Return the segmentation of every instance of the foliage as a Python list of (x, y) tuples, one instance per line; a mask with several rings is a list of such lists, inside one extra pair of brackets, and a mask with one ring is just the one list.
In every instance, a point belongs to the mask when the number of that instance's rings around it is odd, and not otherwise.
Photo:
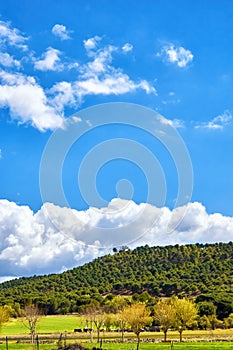
[(7, 306), (0, 306), (0, 330), (3, 324), (8, 322), (10, 315), (9, 310)]
[(124, 320), (130, 327), (136, 335), (138, 340), (137, 347), (138, 350), (140, 339), (140, 334), (144, 327), (151, 324), (152, 319), (150, 316), (150, 311), (146, 309), (146, 308), (145, 304), (140, 303), (136, 303), (126, 307), (123, 309), (121, 314), (122, 320)]
[[(145, 302), (149, 305), (154, 305), (150, 297), (169, 297), (173, 295), (192, 297), (197, 297), (197, 302), (211, 302), (216, 309), (216, 315), (218, 319), (222, 320), (228, 317), (233, 311), (233, 293), (232, 289), (233, 281), (232, 271), (233, 267), (233, 242), (228, 243), (198, 244), (178, 246), (152, 247), (146, 246), (137, 248), (132, 251), (128, 249), (121, 249), (113, 255), (109, 254), (84, 265), (62, 273), (43, 276), (25, 277), (9, 281), (0, 285), (0, 305), (6, 305), (18, 305), (22, 308), (29, 303), (37, 304), (40, 309), (46, 314), (65, 314), (73, 312), (82, 312), (89, 305), (101, 306), (108, 304), (110, 312), (116, 312), (123, 307), (111, 296), (120, 295), (134, 295), (134, 300)], [(111, 294), (110, 300), (103, 295)]]
[(154, 318), (156, 322), (158, 322), (162, 329), (164, 333), (164, 341), (168, 340), (167, 339), (167, 333), (170, 327), (174, 324), (175, 320), (175, 310), (174, 306), (171, 301), (172, 300), (161, 300), (155, 305), (154, 310)]
[(180, 343), (182, 340), (182, 336), (183, 330), (187, 328), (189, 326), (191, 326), (197, 317), (197, 310), (196, 306), (192, 301), (185, 299), (179, 299), (175, 296), (172, 301), (172, 306), (175, 310), (174, 325), (179, 332), (180, 334)]

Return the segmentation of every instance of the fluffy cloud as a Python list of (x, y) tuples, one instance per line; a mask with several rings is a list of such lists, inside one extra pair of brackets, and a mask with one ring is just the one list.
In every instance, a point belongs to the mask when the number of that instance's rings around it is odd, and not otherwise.
[(95, 36), (93, 37), (83, 41), (84, 46), (87, 51), (89, 51), (95, 49), (98, 43), (101, 39), (101, 37), (97, 36)]
[(70, 34), (73, 32), (69, 30), (68, 31), (65, 25), (57, 24), (55, 24), (52, 29), (52, 33), (56, 36), (60, 38), (62, 40), (67, 40), (71, 39)]
[(183, 68), (185, 67), (193, 60), (194, 56), (190, 50), (188, 50), (181, 46), (180, 47), (176, 47), (172, 44), (171, 44), (163, 47), (161, 51), (157, 56), (161, 56), (166, 60), (171, 63), (176, 64), (178, 67)]
[(0, 21), (0, 44), (3, 45), (8, 44), (8, 45), (17, 47), (23, 50), (25, 50), (27, 49), (27, 45), (24, 43), (27, 41), (27, 37), (24, 36), (18, 29), (14, 28), (12, 28), (10, 23), (8, 22)]
[[(126, 44), (121, 50), (114, 46), (110, 45), (99, 47), (100, 37), (96, 36), (83, 41), (87, 56), (83, 63), (79, 63), (76, 59), (68, 58), (64, 55), (62, 62), (61, 57), (61, 51), (51, 47), (47, 48), (40, 58), (35, 59), (35, 53), (29, 50), (25, 43), (27, 38), (21, 34), (19, 30), (12, 28), (10, 24), (0, 20), (0, 43), (5, 52), (0, 52), (0, 65), (2, 65), (4, 70), (0, 70), (0, 108), (8, 108), (12, 119), (18, 120), (20, 124), (29, 124), (41, 131), (52, 130), (61, 126), (67, 109), (80, 107), (86, 95), (120, 95), (141, 90), (149, 94), (156, 94), (156, 90), (148, 81), (141, 79), (133, 80), (120, 68), (114, 66), (113, 61), (113, 54), (131, 50), (130, 44)], [(40, 77), (41, 81), (35, 76), (30, 76), (25, 73), (19, 73), (21, 69), (26, 69), (29, 63), (33, 63), (35, 71), (49, 71), (58, 72), (75, 69), (75, 75), (68, 81), (63, 81), (61, 77), (49, 86), (43, 87), (43, 77)], [(65, 26), (57, 23), (52, 29), (53, 34), (63, 40), (70, 39), (69, 32)], [(26, 50), (27, 55), (21, 51), (15, 50), (14, 55), (21, 55), (19, 60), (10, 54), (9, 46), (14, 46), (21, 49)]]
[(10, 55), (7, 53), (1, 53), (0, 51), (0, 64), (5, 67), (14, 67), (14, 66), (18, 68), (20, 67), (20, 61), (19, 61), (15, 59)]
[[(129, 201), (114, 199), (109, 203), (108, 207), (99, 209), (91, 208), (86, 211), (79, 211), (67, 208), (62, 208), (48, 203), (43, 205), (37, 213), (33, 213), (28, 206), (20, 206), (6, 200), (0, 200), (0, 264), (2, 276), (15, 276), (56, 272), (87, 262), (98, 256), (109, 252), (115, 246), (126, 244), (132, 247), (145, 244), (154, 245), (181, 244), (200, 242), (233, 241), (233, 218), (224, 216), (220, 214), (207, 214), (205, 207), (201, 204), (196, 202), (171, 210), (167, 208), (157, 208), (148, 204), (139, 204)], [(168, 227), (174, 227), (171, 232)]]
[(57, 71), (62, 70), (63, 66), (60, 62), (60, 57), (58, 56), (62, 53), (59, 50), (49, 47), (43, 55), (41, 60), (37, 60), (34, 65), (35, 69), (43, 71), (49, 71), (47, 70)]
[(42, 87), (38, 85), (33, 77), (25, 76), (21, 74), (13, 74), (2, 71), (0, 71), (0, 79), (1, 83), (0, 88), (0, 108), (9, 108), (12, 117), (22, 123), (30, 123), (40, 131), (44, 131), (48, 129), (53, 129), (61, 125), (63, 120), (63, 117), (57, 113), (55, 109), (50, 105)]
[(196, 128), (204, 128), (212, 130), (221, 130), (232, 122), (232, 116), (230, 112), (228, 111), (224, 111), (224, 113), (212, 119), (211, 121), (204, 123), (199, 124), (194, 127)]

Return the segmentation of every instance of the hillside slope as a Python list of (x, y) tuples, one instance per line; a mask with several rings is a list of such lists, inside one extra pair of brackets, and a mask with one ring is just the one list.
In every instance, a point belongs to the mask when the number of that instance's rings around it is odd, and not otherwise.
[(232, 298), (233, 274), (233, 242), (228, 243), (198, 244), (180, 246), (152, 247), (146, 246), (137, 248), (133, 250), (123, 251), (102, 257), (84, 265), (60, 274), (23, 278), (6, 282), (0, 285), (0, 303), (9, 303), (18, 302), (22, 305), (29, 301), (37, 302), (50, 313), (76, 311), (81, 307), (95, 300), (101, 304), (104, 294), (112, 293), (117, 294), (129, 294), (147, 292), (154, 296), (170, 296), (174, 294), (194, 296), (201, 294), (216, 294), (223, 293)]

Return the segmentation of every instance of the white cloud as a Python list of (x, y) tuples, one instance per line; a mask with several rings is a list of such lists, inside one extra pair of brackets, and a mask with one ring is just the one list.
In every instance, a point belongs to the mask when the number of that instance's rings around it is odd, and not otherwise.
[(14, 66), (18, 68), (20, 67), (20, 61), (19, 61), (15, 59), (10, 55), (8, 53), (4, 53), (0, 52), (0, 64), (5, 67), (14, 67)]
[[(205, 207), (201, 204), (196, 202), (171, 210), (167, 208), (157, 208), (148, 204), (135, 204), (134, 202), (115, 199), (110, 202), (108, 207), (99, 209), (91, 208), (86, 211), (78, 211), (73, 209), (63, 208), (48, 203), (43, 205), (37, 213), (33, 213), (28, 206), (20, 206), (6, 200), (0, 200), (0, 269), (2, 276), (15, 276), (56, 272), (72, 267), (91, 260), (99, 255), (107, 253), (115, 246), (126, 244), (132, 247), (145, 244), (154, 245), (181, 244), (204, 242), (228, 241), (233, 240), (233, 218), (224, 216), (220, 214), (207, 214)], [(172, 223), (175, 228), (172, 232), (168, 233), (168, 226)], [(180, 217), (184, 218), (180, 223)]]
[(60, 126), (63, 121), (63, 117), (57, 113), (55, 109), (50, 105), (42, 87), (38, 85), (33, 77), (28, 77), (21, 74), (13, 74), (2, 71), (0, 71), (0, 80), (2, 83), (0, 86), (0, 108), (9, 108), (12, 118), (17, 120), (21, 123), (30, 123), (40, 131), (44, 131), (48, 129), (53, 129)]
[(0, 161), (2, 158), (2, 149), (0, 149)]
[(122, 47), (122, 51), (125, 53), (129, 52), (133, 50), (133, 45), (129, 43), (127, 43)]
[(12, 28), (10, 23), (8, 22), (0, 21), (0, 43), (1, 45), (8, 44), (8, 45), (17, 47), (23, 50), (25, 50), (27, 49), (27, 45), (24, 43), (29, 39), (23, 35), (18, 29), (14, 28)]
[(188, 50), (181, 46), (180, 47), (176, 47), (172, 44), (171, 44), (163, 47), (161, 51), (157, 56), (161, 56), (166, 60), (171, 63), (173, 63), (177, 65), (178, 67), (183, 68), (187, 66), (193, 60), (194, 56), (190, 50)]
[(156, 94), (156, 89), (146, 81), (142, 80), (138, 82), (134, 82), (127, 74), (123, 73), (121, 69), (115, 68), (112, 64), (112, 53), (117, 51), (116, 47), (110, 45), (98, 51), (93, 54), (93, 60), (84, 65), (80, 68), (81, 74), (78, 80), (75, 82), (74, 87), (75, 92), (81, 101), (83, 96), (92, 94), (96, 95), (100, 94), (107, 95), (113, 94), (118, 95), (128, 93), (140, 89), (144, 90), (147, 93), (152, 93)]
[(95, 49), (98, 43), (101, 39), (101, 37), (97, 36), (95, 36), (93, 37), (83, 41), (84, 46), (87, 51)]
[(212, 130), (222, 130), (232, 122), (232, 116), (230, 112), (226, 110), (223, 114), (216, 117), (211, 120), (211, 121), (199, 124), (194, 127), (196, 128), (204, 128)]
[(60, 59), (59, 55), (62, 53), (59, 50), (49, 47), (43, 55), (41, 60), (37, 60), (34, 65), (35, 69), (43, 71), (51, 70), (54, 71), (58, 71), (63, 69), (63, 65), (60, 63)]
[(171, 120), (163, 117), (161, 116), (159, 116), (159, 119), (162, 124), (169, 125), (175, 128), (184, 128), (185, 126), (184, 121), (183, 121), (179, 119), (175, 119)]
[(64, 25), (59, 24), (55, 24), (52, 29), (52, 33), (56, 36), (60, 38), (62, 40), (67, 40), (71, 39), (71, 38), (70, 34), (73, 32), (71, 30), (67, 30), (66, 26)]

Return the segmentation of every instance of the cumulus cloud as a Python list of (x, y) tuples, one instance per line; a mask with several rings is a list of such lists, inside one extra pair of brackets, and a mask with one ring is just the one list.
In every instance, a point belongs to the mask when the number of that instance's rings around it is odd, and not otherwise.
[(171, 63), (176, 64), (178, 67), (183, 68), (187, 66), (193, 60), (194, 56), (191, 51), (181, 46), (180, 47), (176, 47), (172, 44), (168, 45), (166, 45), (162, 48), (161, 52), (157, 54), (157, 56), (162, 57), (167, 61)]
[(15, 59), (10, 55), (8, 53), (4, 53), (0, 52), (0, 64), (5, 67), (15, 67), (19, 68), (20, 66), (20, 61), (19, 61)]
[(73, 32), (71, 30), (67, 30), (66, 26), (64, 25), (59, 24), (55, 24), (52, 29), (52, 33), (56, 36), (60, 38), (62, 40), (67, 40), (71, 39), (71, 38), (70, 34)]
[[(68, 208), (62, 208), (49, 203), (44, 204), (38, 212), (34, 213), (26, 206), (19, 206), (13, 202), (5, 200), (0, 200), (0, 264), (2, 276), (15, 276), (57, 272), (81, 264), (108, 252), (115, 246), (126, 244), (132, 248), (136, 246), (145, 244), (152, 245), (183, 244), (201, 242), (210, 242), (222, 241), (227, 242), (233, 239), (233, 218), (224, 216), (220, 214), (208, 214), (204, 206), (197, 202), (188, 204), (171, 210), (165, 207), (159, 208), (143, 203), (139, 204), (129, 201), (118, 199), (113, 199), (106, 208), (90, 208), (86, 211), (79, 211)], [(173, 232), (168, 232), (168, 225), (174, 226)]]
[(36, 81), (33, 77), (23, 75), (18, 73), (12, 74), (4, 71), (0, 71), (0, 108), (9, 108), (12, 118), (17, 120), (21, 123), (29, 123), (41, 131), (58, 127), (62, 124), (63, 117), (57, 113), (55, 109), (50, 105), (43, 89)]
[(84, 46), (87, 51), (89, 51), (95, 49), (96, 49), (98, 43), (101, 39), (101, 37), (97, 36), (93, 36), (95, 37), (89, 38), (88, 39), (83, 41)]
[(43, 55), (41, 60), (36, 60), (34, 65), (35, 69), (43, 71), (49, 71), (47, 70), (57, 71), (62, 70), (63, 66), (60, 62), (60, 57), (59, 57), (61, 53), (60, 51), (51, 47), (49, 47)]
[(129, 52), (133, 50), (133, 45), (129, 43), (127, 43), (122, 47), (122, 51), (125, 53)]
[(232, 122), (232, 115), (229, 111), (225, 110), (224, 113), (214, 118), (208, 122), (202, 123), (195, 126), (195, 128), (203, 128), (213, 130), (222, 130)]
[(11, 46), (17, 47), (23, 50), (25, 50), (27, 49), (27, 45), (24, 43), (29, 39), (21, 33), (17, 28), (12, 28), (10, 22), (8, 22), (0, 21), (0, 44), (3, 45), (7, 44)]
[[(39, 58), (35, 58), (35, 53), (29, 50), (25, 44), (27, 39), (18, 29), (12, 27), (10, 23), (0, 21), (0, 43), (3, 51), (0, 50), (0, 66), (2, 66), (2, 70), (0, 70), (0, 108), (8, 108), (12, 119), (16, 120), (21, 124), (29, 124), (41, 131), (52, 130), (61, 126), (66, 112), (66, 108), (79, 108), (85, 97), (89, 95), (121, 95), (141, 90), (149, 94), (156, 94), (156, 90), (150, 82), (142, 79), (132, 80), (129, 75), (119, 67), (115, 67), (113, 60), (114, 53), (122, 54), (122, 50), (112, 45), (103, 46), (97, 45), (100, 41), (101, 37), (95, 36), (83, 41), (87, 56), (83, 63), (64, 56), (62, 62), (61, 58), (62, 52), (52, 47), (48, 47), (46, 51)], [(75, 75), (68, 81), (64, 80), (60, 77), (58, 81), (56, 80), (49, 86), (43, 87), (43, 77), (40, 83), (36, 76), (30, 76), (25, 73), (19, 73), (19, 69), (25, 69), (25, 63), (33, 63), (36, 71), (49, 71), (58, 72), (75, 68)], [(57, 23), (52, 29), (53, 34), (58, 36), (61, 40), (66, 40), (70, 38), (69, 33), (65, 26)], [(27, 51), (27, 56), (23, 56), (19, 60), (10, 54), (9, 46), (14, 46)], [(125, 44), (123, 48), (125, 52), (131, 50), (130, 44)], [(19, 55), (18, 50), (15, 50), (14, 55)]]

